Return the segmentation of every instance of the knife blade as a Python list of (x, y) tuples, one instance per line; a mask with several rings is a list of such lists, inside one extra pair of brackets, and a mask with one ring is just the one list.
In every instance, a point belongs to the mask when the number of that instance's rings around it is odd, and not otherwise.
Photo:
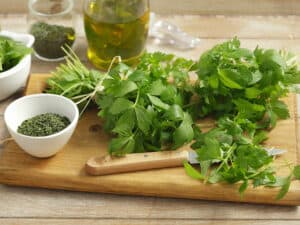
[[(154, 169), (164, 168), (179, 167), (183, 165), (183, 161), (187, 160), (191, 164), (199, 164), (197, 152), (193, 150), (178, 150), (176, 151), (153, 152), (145, 153), (138, 153), (128, 154), (122, 157), (103, 156), (101, 157), (93, 157), (88, 160), (86, 164), (86, 173), (93, 175), (104, 175), (121, 173), (138, 171)], [(270, 156), (280, 155), (286, 152), (286, 150), (275, 148), (264, 148)]]

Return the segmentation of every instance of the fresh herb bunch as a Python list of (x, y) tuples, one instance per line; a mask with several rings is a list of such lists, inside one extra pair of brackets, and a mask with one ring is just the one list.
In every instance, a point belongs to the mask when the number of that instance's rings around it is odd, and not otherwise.
[(0, 72), (4, 72), (4, 71), (8, 70), (18, 64), (21, 59), (26, 55), (31, 53), (31, 48), (26, 47), (23, 43), (15, 41), (9, 38), (2, 36), (0, 36)]
[(67, 56), (65, 64), (61, 64), (52, 74), (53, 76), (47, 80), (48, 89), (47, 90), (48, 93), (59, 94), (67, 97), (77, 103), (82, 112), (86, 109), (89, 104), (94, 96), (95, 91), (98, 83), (103, 78), (104, 74), (98, 71), (94, 70), (89, 70), (83, 65), (79, 59), (70, 48), (66, 50), (64, 50)]
[[(257, 48), (253, 51), (241, 48), (239, 40), (235, 38), (214, 47), (202, 55), (198, 61), (187, 60), (182, 58), (177, 58), (173, 55), (161, 53), (148, 53), (143, 56), (136, 68), (131, 68), (119, 62), (115, 67), (104, 74), (87, 70), (73, 54), (65, 65), (61, 65), (48, 82), (51, 93), (64, 95), (74, 100), (79, 104), (84, 103), (83, 111), (93, 99), (99, 107), (99, 116), (104, 119), (106, 130), (114, 135), (109, 146), (110, 154), (119, 156), (127, 153), (175, 149), (194, 140), (192, 147), (198, 154), (201, 172), (185, 162), (185, 167), (187, 172), (191, 177), (211, 183), (220, 182), (234, 183), (241, 182), (239, 193), (243, 193), (251, 181), (254, 187), (262, 185), (267, 186), (278, 186), (282, 188), (276, 198), (281, 199), (288, 190), (291, 180), (300, 178), (300, 170), (298, 166), (294, 167), (290, 166), (291, 174), (284, 178), (278, 178), (272, 165), (273, 159), (260, 144), (267, 139), (267, 130), (275, 127), (277, 119), (289, 118), (289, 113), (287, 107), (279, 98), (286, 96), (289, 91), (297, 91), (296, 84), (300, 83), (300, 74), (295, 56), (284, 51), (268, 50)], [(207, 116), (212, 116), (217, 119), (216, 127), (205, 133), (201, 133), (200, 128), (195, 125), (197, 120)], [(198, 76), (196, 83), (191, 82), (190, 77), (195, 71)]]
[(234, 116), (254, 122), (260, 122), (258, 127), (263, 128), (275, 127), (277, 119), (285, 119), (289, 117), (289, 113), (286, 106), (279, 98), (286, 96), (290, 89), (295, 84), (300, 83), (300, 73), (297, 67), (296, 57), (289, 53), (283, 52), (279, 52), (273, 49), (264, 50), (258, 47), (253, 51), (240, 47), (240, 42), (236, 37), (233, 40), (217, 45), (203, 54), (197, 64), (198, 83), (196, 86), (196, 91), (201, 98), (198, 110), (200, 116), (202, 117), (213, 114), (218, 117), (226, 115)]
[[(194, 88), (199, 96), (199, 105), (193, 106), (200, 117), (213, 115), (217, 118), (216, 127), (205, 133), (197, 135), (192, 146), (198, 153), (201, 171), (196, 177), (203, 179), (210, 183), (224, 181), (228, 183), (242, 182), (239, 190), (242, 195), (251, 179), (254, 187), (262, 185), (269, 186), (279, 186), (282, 188), (277, 198), (283, 197), (282, 193), (290, 181), (290, 176), (283, 179), (275, 176), (275, 171), (272, 166), (273, 158), (269, 156), (260, 143), (267, 139), (266, 129), (275, 127), (277, 119), (285, 119), (289, 117), (289, 112), (286, 104), (279, 99), (285, 96), (291, 89), (296, 90), (294, 85), (300, 82), (300, 73), (297, 67), (297, 60), (292, 54), (271, 49), (266, 50), (258, 48), (252, 51), (240, 47), (240, 42), (236, 38), (216, 46), (202, 55), (196, 66), (199, 78)], [(196, 172), (186, 164), (186, 172), (194, 177)]]
[(204, 180), (209, 183), (214, 183), (224, 181), (228, 183), (235, 183), (240, 181), (242, 182), (239, 191), (242, 195), (248, 185), (248, 181), (252, 179), (254, 187), (262, 185), (268, 186), (275, 185), (278, 179), (275, 175), (275, 171), (272, 165), (273, 159), (262, 146), (258, 145), (258, 144), (266, 139), (265, 133), (260, 133), (252, 138), (246, 135), (241, 122), (241, 124), (236, 120), (232, 120), (226, 116), (218, 120), (217, 127), (212, 129), (205, 133), (201, 133), (196, 136), (196, 141), (191, 147), (197, 151), (201, 169), (201, 173), (195, 170), (189, 165), (185, 164), (186, 172), (191, 175), (196, 173), (199, 179)]
[(159, 151), (165, 149), (175, 149), (191, 141), (194, 137), (193, 128), (193, 121), (189, 113), (182, 108), (189, 102), (192, 95), (192, 87), (189, 81), (189, 73), (194, 63), (190, 60), (186, 60), (182, 58), (175, 58), (174, 55), (170, 55), (159, 53), (145, 54), (142, 58), (136, 69), (132, 69), (124, 64), (121, 63), (109, 72), (109, 78), (103, 82), (103, 92), (99, 92), (97, 98), (97, 103), (100, 109), (99, 116), (103, 118), (105, 122), (104, 128), (117, 136), (111, 140), (109, 148), (110, 155), (123, 155), (127, 153), (150, 151)]

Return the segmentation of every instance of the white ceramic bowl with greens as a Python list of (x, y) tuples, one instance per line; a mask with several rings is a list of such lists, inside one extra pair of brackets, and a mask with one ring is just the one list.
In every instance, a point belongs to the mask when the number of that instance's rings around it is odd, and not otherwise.
[[(30, 72), (31, 64), (31, 54), (29, 54), (25, 56), (18, 62), (18, 64), (11, 68), (3, 72), (0, 72), (0, 101), (8, 97), (13, 94), (20, 89), (25, 86)], [(6, 31), (0, 31), (0, 36), (8, 37), (9, 38), (15, 41), (21, 42), (26, 46), (31, 48), (34, 42), (34, 38), (32, 35), (28, 34), (17, 33)]]
[[(4, 120), (10, 134), (16, 142), (24, 151), (33, 156), (41, 158), (49, 157), (54, 155), (68, 142), (76, 127), (79, 117), (79, 112), (76, 104), (68, 98), (59, 95), (47, 94), (35, 94), (22, 97), (14, 101), (6, 109), (4, 115)], [(18, 133), (17, 131), (22, 122), (33, 117), (45, 113), (54, 113), (66, 117), (70, 120), (70, 124), (67, 127), (60, 131), (51, 135), (38, 137), (28, 136)]]

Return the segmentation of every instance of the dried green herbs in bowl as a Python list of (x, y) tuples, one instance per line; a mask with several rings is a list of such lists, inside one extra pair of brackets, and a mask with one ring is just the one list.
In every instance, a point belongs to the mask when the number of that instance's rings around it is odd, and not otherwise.
[(46, 136), (54, 134), (64, 129), (70, 124), (70, 120), (67, 117), (52, 113), (45, 113), (33, 117), (23, 121), (21, 125), (19, 126), (17, 131), (22, 134), (29, 136)]
[(60, 150), (61, 150), (71, 137), (77, 124), (79, 117), (79, 112), (76, 104), (72, 101), (63, 96), (50, 94), (36, 94), (25, 96), (14, 101), (6, 109), (4, 115), (4, 120), (9, 132), (20, 148), (21, 148), (30, 155), (41, 158), (53, 156)]
[(33, 47), (38, 58), (45, 60), (51, 61), (58, 60), (65, 56), (65, 52), (61, 48), (67, 46), (72, 47), (75, 41), (75, 30), (71, 27), (64, 26), (60, 25), (54, 25), (43, 22), (37, 22), (32, 25), (30, 29), (30, 33), (35, 37), (35, 42)]

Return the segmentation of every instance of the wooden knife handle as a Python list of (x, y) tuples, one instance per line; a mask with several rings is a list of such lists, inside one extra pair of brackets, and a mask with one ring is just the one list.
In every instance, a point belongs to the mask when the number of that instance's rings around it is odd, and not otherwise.
[(86, 172), (91, 175), (104, 175), (121, 173), (153, 169), (174, 167), (178, 167), (183, 165), (183, 161), (188, 159), (188, 151), (184, 151), (172, 151), (158, 152), (142, 153), (138, 153), (128, 154), (122, 157), (114, 157), (108, 156), (98, 157), (94, 157), (88, 160), (86, 164)]

